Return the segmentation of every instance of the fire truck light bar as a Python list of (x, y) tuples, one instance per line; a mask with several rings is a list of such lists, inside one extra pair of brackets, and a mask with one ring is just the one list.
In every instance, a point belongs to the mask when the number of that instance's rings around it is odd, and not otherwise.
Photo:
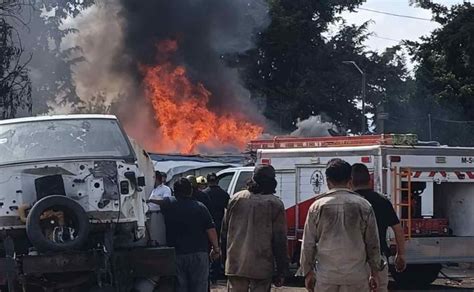
[(401, 145), (410, 146), (418, 144), (418, 137), (414, 134), (383, 134), (381, 135), (346, 136), (323, 137), (305, 138), (297, 137), (277, 136), (272, 139), (263, 139), (253, 140), (248, 143), (247, 150), (250, 151), (255, 151), (259, 149), (273, 149), (296, 148), (306, 148), (329, 147), (367, 146), (378, 145)]

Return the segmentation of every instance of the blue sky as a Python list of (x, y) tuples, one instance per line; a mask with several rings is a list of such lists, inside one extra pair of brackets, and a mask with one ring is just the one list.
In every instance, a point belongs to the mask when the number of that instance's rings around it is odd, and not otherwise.
[[(366, 44), (370, 50), (382, 50), (390, 46), (396, 45), (398, 40), (406, 39), (411, 40), (416, 40), (423, 35), (427, 35), (439, 26), (434, 22), (420, 20), (397, 17), (367, 11), (359, 10), (355, 13), (343, 13), (342, 15), (349, 24), (361, 24), (368, 20), (372, 20), (374, 22), (369, 26), (369, 30), (375, 33), (378, 37), (372, 37), (367, 40)], [(430, 19), (431, 15), (430, 11), (415, 7), (409, 5), (409, 0), (369, 0), (361, 7), (363, 8), (398, 14)], [(438, 0), (437, 3), (441, 3), (448, 6), (455, 4), (465, 2), (461, 0)]]

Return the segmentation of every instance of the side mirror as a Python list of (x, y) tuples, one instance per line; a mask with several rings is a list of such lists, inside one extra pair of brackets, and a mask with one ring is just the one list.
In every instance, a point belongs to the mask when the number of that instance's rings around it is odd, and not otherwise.
[(142, 187), (146, 186), (146, 181), (144, 176), (140, 176), (139, 178), (138, 176), (137, 182), (138, 186)]

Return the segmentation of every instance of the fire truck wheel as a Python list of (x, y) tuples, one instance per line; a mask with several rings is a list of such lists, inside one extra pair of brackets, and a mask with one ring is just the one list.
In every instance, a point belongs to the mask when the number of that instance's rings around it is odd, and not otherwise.
[(26, 233), (32, 245), (40, 252), (55, 251), (66, 251), (80, 249), (85, 243), (88, 237), (90, 228), (88, 215), (79, 203), (67, 197), (59, 195), (53, 195), (42, 198), (33, 206), (28, 215), (26, 225)]
[(422, 288), (428, 286), (438, 278), (438, 275), (442, 267), (440, 264), (411, 264), (407, 266), (406, 270), (401, 273), (396, 272), (394, 266), (389, 266), (390, 272), (396, 283), (400, 288)]

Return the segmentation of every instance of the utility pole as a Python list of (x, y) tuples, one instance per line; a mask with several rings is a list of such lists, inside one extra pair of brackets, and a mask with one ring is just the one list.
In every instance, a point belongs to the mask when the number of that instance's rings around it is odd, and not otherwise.
[(382, 101), (377, 107), (377, 116), (376, 114), (377, 119), (376, 126), (377, 134), (384, 134), (385, 132), (385, 121), (388, 120), (389, 116), (389, 114), (385, 112), (384, 105)]
[(348, 64), (352, 64), (359, 71), (362, 76), (362, 86), (361, 90), (362, 104), (362, 115), (361, 130), (362, 134), (366, 134), (366, 115), (365, 117), (366, 111), (366, 75), (364, 71), (357, 65), (355, 61), (344, 61), (341, 63)]
[(428, 114), (428, 118), (429, 130), (429, 138), (431, 142), (432, 140), (432, 125), (431, 118), (431, 114)]

